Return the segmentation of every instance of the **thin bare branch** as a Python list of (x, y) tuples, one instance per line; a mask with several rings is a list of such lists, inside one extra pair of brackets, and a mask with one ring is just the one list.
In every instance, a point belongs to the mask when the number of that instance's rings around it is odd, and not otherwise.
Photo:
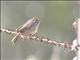
[[(65, 48), (70, 48), (71, 50), (71, 45), (69, 43), (59, 42), (55, 40), (52, 40), (48, 38), (42, 37), (40, 37), (36, 35), (30, 35), (29, 38), (31, 40), (33, 40), (42, 42), (53, 45), (58, 46), (63, 46)], [(17, 36), (18, 33), (14, 31), (11, 31), (8, 29), (1, 28), (0, 30), (3, 32), (4, 32), (12, 34), (16, 34)]]

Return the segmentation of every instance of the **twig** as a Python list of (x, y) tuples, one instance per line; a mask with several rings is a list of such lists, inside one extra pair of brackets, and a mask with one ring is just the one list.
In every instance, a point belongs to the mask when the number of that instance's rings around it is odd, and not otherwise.
[[(70, 48), (71, 49), (72, 48), (70, 44), (69, 43), (59, 42), (54, 40), (48, 39), (50, 38), (41, 37), (34, 35), (30, 35), (29, 38), (30, 40), (34, 40), (47, 43), (48, 44), (54, 45), (57, 46), (63, 46), (65, 48)], [(12, 34), (19, 34), (17, 32), (13, 31), (12, 31), (8, 29), (1, 28), (0, 31)]]

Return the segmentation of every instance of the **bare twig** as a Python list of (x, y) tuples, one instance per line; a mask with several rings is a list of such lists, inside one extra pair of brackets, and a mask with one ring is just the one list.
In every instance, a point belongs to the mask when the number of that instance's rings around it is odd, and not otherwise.
[[(34, 40), (47, 43), (48, 44), (54, 45), (57, 46), (62, 46), (66, 48), (70, 48), (71, 50), (71, 45), (69, 43), (59, 42), (54, 40), (48, 39), (50, 38), (41, 37), (34, 35), (30, 35), (29, 38), (30, 40)], [(8, 29), (1, 28), (0, 30), (3, 32), (9, 33), (12, 34), (19, 34), (17, 32), (13, 31), (11, 31)]]

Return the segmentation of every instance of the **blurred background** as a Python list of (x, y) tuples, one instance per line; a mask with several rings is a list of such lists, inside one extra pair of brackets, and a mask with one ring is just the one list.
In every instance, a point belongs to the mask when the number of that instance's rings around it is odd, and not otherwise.
[[(54, 1), (2, 1), (1, 4), (1, 27), (5, 28), (9, 28), (13, 30), (15, 29), (26, 22), (29, 19), (35, 16), (37, 16), (39, 21), (41, 22), (38, 30), (38, 34), (39, 36), (43, 36), (47, 37), (51, 39), (55, 39), (57, 41), (61, 41), (68, 42), (72, 43), (72, 42), (75, 38), (74, 28), (73, 30), (72, 25), (73, 21), (74, 23), (75, 17), (80, 17), (80, 2), (75, 2), (59, 1), (60, 2)], [(4, 60), (72, 60), (75, 55), (75, 53), (70, 51), (70, 50), (61, 46), (60, 47), (58, 46), (54, 46), (44, 43), (36, 41), (33, 41), (25, 39), (24, 43), (21, 38), (18, 38), (18, 40), (15, 44), (15, 46), (12, 46), (11, 41), (11, 40), (14, 36), (10, 34), (8, 34), (4, 32), (2, 32), (1, 35), (1, 59)]]

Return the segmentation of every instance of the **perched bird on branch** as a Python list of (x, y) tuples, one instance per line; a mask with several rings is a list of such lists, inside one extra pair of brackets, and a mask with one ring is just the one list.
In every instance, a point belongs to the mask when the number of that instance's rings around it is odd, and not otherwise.
[(16, 29), (17, 34), (13, 37), (12, 41), (11, 41), (13, 44), (13, 46), (19, 36), (21, 36), (21, 38), (26, 38), (26, 36), (28, 40), (29, 38), (29, 36), (32, 35), (36, 35), (36, 33), (37, 33), (40, 22), (38, 21), (36, 17), (33, 17), (33, 18), (27, 21), (27, 22)]

